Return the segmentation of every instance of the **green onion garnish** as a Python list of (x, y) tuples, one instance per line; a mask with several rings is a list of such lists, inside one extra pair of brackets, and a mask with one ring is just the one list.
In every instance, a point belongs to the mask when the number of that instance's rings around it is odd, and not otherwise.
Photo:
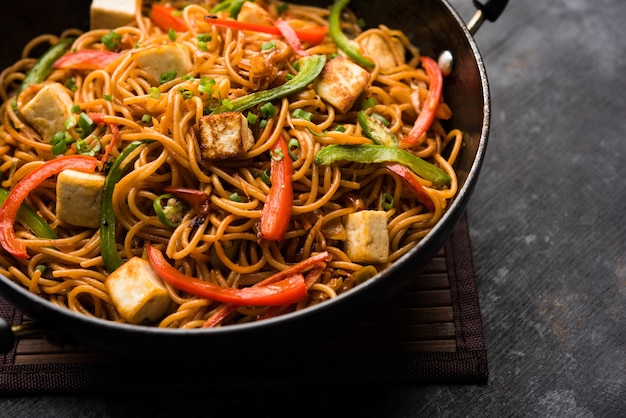
[(295, 138), (291, 138), (288, 144), (288, 149), (289, 155), (293, 161), (297, 161), (301, 154), (301, 148), (300, 143), (298, 139), (294, 137)]
[(159, 78), (159, 83), (162, 84), (166, 83), (175, 79), (178, 73), (174, 70), (170, 70), (161, 74)]
[(261, 176), (261, 180), (267, 185), (271, 187), (270, 172), (270, 170), (268, 169), (264, 171), (263, 172)]
[(274, 49), (276, 49), (276, 43), (273, 39), (272, 41), (268, 41), (263, 43), (261, 46), (261, 51), (266, 51)]
[(258, 116), (255, 114), (251, 112), (248, 112), (246, 118), (249, 125), (254, 125), (256, 124), (258, 120)]
[(297, 119), (303, 119), (311, 122), (313, 114), (312, 113), (299, 108), (297, 109), (296, 109), (292, 112), (292, 116)]
[(261, 106), (260, 111), (263, 118), (267, 119), (272, 117), (277, 113), (277, 109), (275, 107), (271, 102), (268, 102)]
[(365, 110), (376, 105), (376, 100), (372, 97), (368, 97), (362, 104), (362, 109)]
[(383, 209), (388, 210), (394, 207), (394, 198), (391, 194), (384, 192), (381, 198), (381, 205)]
[(110, 33), (104, 35), (101, 37), (101, 41), (105, 46), (108, 50), (113, 50), (119, 48), (120, 44), (122, 38), (121, 35), (113, 31), (108, 32)]
[(150, 90), (150, 97), (153, 98), (159, 98), (161, 93), (158, 87), (151, 87)]

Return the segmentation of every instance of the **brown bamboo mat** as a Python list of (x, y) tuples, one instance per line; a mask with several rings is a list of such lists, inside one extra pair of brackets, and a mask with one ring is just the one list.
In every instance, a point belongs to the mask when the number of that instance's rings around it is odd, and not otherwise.
[[(486, 383), (488, 376), (487, 360), (466, 215), (464, 216), (442, 249), (415, 278), (406, 290), (339, 336), (304, 353), (285, 354), (280, 361), (246, 363), (245, 374), (232, 373), (237, 363), (235, 359), (228, 367), (229, 373), (219, 374), (219, 369), (211, 359), (199, 359), (199, 367), (207, 366), (208, 376), (206, 384), (227, 385), (345, 383), (353, 382), (470, 383)], [(174, 361), (164, 362), (172, 366), (133, 363), (84, 347), (58, 345), (40, 336), (19, 340), (12, 351), (0, 356), (0, 395), (14, 394), (70, 393), (138, 389), (166, 388), (174, 382), (179, 390), (184, 372)], [(0, 297), (0, 315), (13, 325), (29, 321)], [(136, 381), (141, 381), (141, 387), (134, 387)]]

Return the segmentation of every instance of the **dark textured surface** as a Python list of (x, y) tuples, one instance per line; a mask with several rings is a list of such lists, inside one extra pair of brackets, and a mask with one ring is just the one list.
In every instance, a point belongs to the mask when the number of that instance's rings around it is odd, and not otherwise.
[[(82, 416), (93, 417), (136, 416), (241, 416), (244, 412), (265, 416), (376, 416), (385, 417), (452, 416), (605, 417), (624, 416), (626, 409), (626, 220), (625, 154), (626, 112), (626, 33), (623, 29), (626, 11), (622, 0), (555, 0), (544, 2), (513, 0), (497, 23), (485, 23), (476, 36), (488, 69), (493, 101), (493, 121), (487, 158), (469, 208), (470, 229), (488, 352), (490, 379), (486, 385), (361, 385), (316, 387), (203, 390), (200, 375), (198, 390), (191, 393), (164, 392), (143, 394), (10, 398), (0, 400), (0, 416)], [(470, 0), (452, 0), (452, 4), (468, 19), (473, 10)], [(205, 364), (216, 359), (198, 359)]]

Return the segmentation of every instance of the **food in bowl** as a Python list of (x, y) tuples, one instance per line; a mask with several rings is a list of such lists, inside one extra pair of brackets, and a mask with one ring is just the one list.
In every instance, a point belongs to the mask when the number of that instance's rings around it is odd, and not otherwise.
[(363, 29), (346, 0), (339, 0), (327, 8), (277, 2), (228, 1), (186, 5), (133, 3), (129, 11), (92, 6), (92, 28), (88, 31), (67, 30), (60, 36), (39, 36), (26, 46), (26, 52), (44, 42), (51, 48), (36, 61), (25, 57), (0, 75), (3, 102), (0, 113), (2, 191), (0, 215), (1, 273), (51, 302), (84, 314), (113, 321), (172, 328), (216, 327), (266, 319), (321, 303), (361, 284), (406, 254), (438, 223), (458, 189), (454, 164), (462, 145), (462, 131), (444, 129), (442, 122), (453, 115), (442, 97), (443, 77), (434, 59), (422, 55), (402, 31), (384, 26)]

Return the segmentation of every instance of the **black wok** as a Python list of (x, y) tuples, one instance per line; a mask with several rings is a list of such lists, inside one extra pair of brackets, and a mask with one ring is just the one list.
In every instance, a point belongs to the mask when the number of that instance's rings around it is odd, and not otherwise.
[[(460, 190), (443, 218), (421, 242), (405, 256), (379, 275), (337, 298), (307, 309), (265, 321), (213, 329), (163, 329), (114, 323), (89, 317), (56, 306), (0, 275), (0, 294), (11, 303), (38, 323), (43, 328), (61, 336), (64, 341), (84, 344), (106, 352), (125, 355), (158, 356), (182, 353), (244, 353), (252, 347), (255, 351), (308, 345), (328, 338), (357, 319), (366, 311), (400, 289), (404, 283), (426, 264), (443, 245), (462, 215), (477, 181), (486, 150), (490, 119), (490, 101), (487, 77), (481, 56), (472, 35), (484, 19), (495, 20), (506, 4), (506, 0), (492, 1), (485, 4), (473, 1), (479, 10), (470, 23), (469, 28), (445, 0), (395, 1), (353, 0), (349, 6), (370, 25), (382, 24), (404, 30), (425, 55), (437, 57), (444, 51), (450, 51), (454, 59), (453, 71), (444, 81), (444, 96), (454, 115), (450, 124), (466, 132), (462, 153), (455, 166), (458, 173)], [(43, 2), (24, 0), (5, 9), (0, 26), (2, 33), (2, 69), (17, 59), (22, 46), (33, 36), (43, 33), (59, 33), (66, 27), (88, 28), (88, 1), (77, 7), (60, 0)], [(15, 336), (5, 321), (0, 320), (0, 342), (7, 350), (12, 347)], [(330, 1), (305, 0), (308, 4), (329, 5)]]

